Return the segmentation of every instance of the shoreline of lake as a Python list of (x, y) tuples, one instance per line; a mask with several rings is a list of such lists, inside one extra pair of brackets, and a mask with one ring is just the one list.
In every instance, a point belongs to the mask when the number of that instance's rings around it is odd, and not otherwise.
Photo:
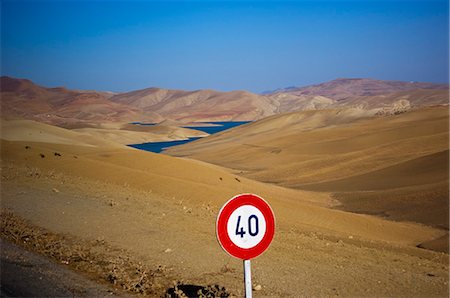
[[(198, 122), (199, 126), (194, 126), (190, 123), (189, 126), (181, 126), (185, 128), (201, 131), (209, 134), (210, 135), (236, 127), (242, 125), (250, 123), (252, 121), (218, 121), (214, 122)], [(187, 139), (161, 142), (152, 142), (137, 144), (131, 144), (126, 146), (138, 149), (155, 153), (159, 153), (163, 152), (166, 148), (177, 146), (191, 142), (203, 138), (201, 137), (192, 137)], [(148, 123), (132, 122), (131, 124), (139, 125), (143, 125), (150, 126), (157, 125), (157, 123)]]

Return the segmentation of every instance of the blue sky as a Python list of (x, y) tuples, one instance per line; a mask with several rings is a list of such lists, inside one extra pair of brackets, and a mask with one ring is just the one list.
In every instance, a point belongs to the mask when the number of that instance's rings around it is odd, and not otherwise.
[(255, 1), (251, 2), (235, 1), (56, 1), (3, 1), (1, 5), (1, 74), (30, 79), (45, 86), (64, 86), (75, 89), (89, 89), (119, 91), (127, 91), (154, 86), (164, 88), (192, 90), (200, 89), (264, 91), (289, 86), (304, 86), (343, 77), (362, 77), (389, 80), (448, 82), (448, 35), (448, 1), (441, 0), (353, 1)]

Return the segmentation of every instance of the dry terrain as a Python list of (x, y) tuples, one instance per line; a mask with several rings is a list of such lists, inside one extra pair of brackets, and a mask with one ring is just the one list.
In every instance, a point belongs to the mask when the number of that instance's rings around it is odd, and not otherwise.
[(113, 96), (110, 100), (115, 103), (128, 105), (135, 108), (139, 108), (145, 111), (155, 111), (164, 118), (175, 119), (185, 122), (196, 121), (219, 121), (236, 120), (234, 121), (260, 119), (275, 113), (277, 109), (277, 102), (269, 97), (262, 96), (245, 91), (240, 91), (222, 92), (211, 90), (183, 91), (181, 90), (170, 90), (155, 88), (149, 88), (141, 90), (124, 93)]
[(242, 91), (223, 92), (214, 90), (198, 90), (192, 91), (151, 88), (119, 93), (92, 91), (70, 90), (63, 87), (51, 88), (40, 86), (28, 80), (2, 76), (0, 82), (2, 119), (29, 119), (66, 128), (104, 128), (104, 126), (115, 126), (137, 121), (151, 123), (176, 120), (179, 124), (198, 121), (252, 121), (278, 114), (306, 110), (319, 110), (327, 108), (358, 108), (366, 110), (371, 114), (394, 114), (406, 111), (412, 108), (443, 104), (448, 104), (449, 87), (445, 84), (417, 83), (366, 79), (339, 79), (317, 85), (298, 88), (283, 89), (263, 95)]
[(314, 85), (302, 87), (291, 87), (287, 89), (280, 89), (265, 94), (276, 94), (287, 93), (298, 96), (305, 95), (310, 95), (327, 97), (339, 101), (355, 97), (368, 96), (376, 96), (386, 94), (391, 94), (397, 92), (428, 89), (433, 90), (448, 90), (448, 84), (442, 84), (427, 83), (415, 82), (391, 81), (363, 78), (340, 78), (331, 81)]
[[(243, 176), (268, 177), (264, 169), (252, 169), (250, 164), (241, 172), (194, 160), (140, 151), (93, 136), (87, 137), (81, 133), (27, 121), (14, 121), (2, 124), (1, 164), (2, 168), (2, 218), (1, 235), (9, 240), (42, 253), (64, 265), (79, 271), (92, 278), (133, 293), (161, 296), (168, 291), (191, 288), (239, 296), (243, 295), (242, 262), (223, 253), (215, 238), (215, 220), (220, 206), (236, 193), (253, 192), (265, 198), (272, 206), (276, 215), (276, 235), (268, 251), (252, 261), (253, 282), (257, 289), (255, 296), (342, 296), (448, 297), (448, 254), (416, 247), (421, 244), (443, 237), (446, 233), (443, 229), (412, 222), (396, 222), (369, 215), (357, 214), (330, 208), (338, 203), (331, 192), (313, 189), (333, 171), (313, 173), (307, 178), (311, 190), (294, 189), (256, 181)], [(272, 155), (283, 157), (284, 151), (254, 143), (250, 137), (247, 147), (253, 150), (250, 154), (263, 160)], [(343, 130), (342, 139), (355, 122), (370, 127), (363, 115), (356, 113), (344, 117), (334, 125)], [(262, 126), (254, 132), (255, 137), (271, 135), (264, 128), (264, 121), (235, 129), (244, 130), (252, 125)], [(416, 151), (402, 155), (397, 163), (403, 164), (420, 157)], [(440, 151), (423, 143), (421, 156), (429, 156)], [(220, 144), (220, 138), (234, 133), (230, 131), (207, 138)], [(408, 114), (406, 119), (429, 119), (429, 115)], [(376, 130), (367, 132), (364, 142), (376, 137)], [(391, 121), (406, 124), (404, 118), (395, 118)], [(303, 135), (314, 128), (304, 127)], [(444, 133), (436, 124), (436, 134)], [(342, 173), (342, 179), (354, 175)], [(366, 145), (356, 142), (363, 151)], [(223, 155), (227, 162), (233, 156)], [(364, 168), (354, 172), (363, 175)], [(327, 142), (339, 141), (329, 138)], [(286, 117), (299, 117), (295, 114)]]
[[(188, 157), (227, 167), (248, 178), (292, 188), (332, 194), (340, 203), (336, 208), (344, 210), (382, 216), (394, 220), (418, 222), (448, 230), (449, 167), (448, 150), (448, 107), (431, 107), (391, 116), (368, 116), (367, 111), (359, 109), (329, 110), (299, 112), (271, 117), (188, 144), (167, 150), (171, 155)], [(443, 241), (439, 249), (448, 252), (448, 241)]]
[[(449, 297), (448, 221), (449, 177), (449, 132), (448, 85), (363, 79), (340, 79), (313, 86), (284, 89), (262, 95), (241, 91), (222, 92), (211, 90), (186, 91), (151, 88), (122, 93), (72, 90), (39, 86), (28, 80), (1, 77), (1, 238), (49, 258), (54, 266), (74, 271), (102, 285), (96, 290), (120, 295), (181, 296), (182, 291), (190, 295), (243, 296), (242, 262), (223, 252), (215, 237), (216, 216), (221, 206), (234, 195), (249, 192), (258, 194), (270, 203), (276, 215), (276, 233), (273, 243), (265, 253), (251, 262), (255, 297)], [(156, 154), (131, 148), (125, 144), (186, 139), (207, 134), (182, 126), (196, 127), (203, 120), (259, 120)], [(68, 290), (79, 296), (85, 291), (77, 285), (53, 285), (57, 279), (47, 271), (48, 285), (45, 291)], [(32, 277), (34, 268), (31, 260), (24, 263), (6, 261), (7, 265)], [(2, 255), (19, 255), (23, 252), (13, 250)], [(158, 125), (135, 125), (135, 121)], [(37, 282), (36, 286), (45, 286), (46, 282)]]

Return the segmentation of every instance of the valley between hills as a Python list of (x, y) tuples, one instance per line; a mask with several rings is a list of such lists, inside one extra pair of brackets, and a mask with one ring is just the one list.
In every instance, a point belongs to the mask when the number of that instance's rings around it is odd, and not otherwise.
[[(219, 209), (229, 199), (239, 193), (256, 193), (267, 200), (275, 211), (276, 229), (274, 241), (265, 253), (251, 262), (255, 297), (331, 297), (448, 297), (449, 293), (449, 85), (364, 79), (340, 79), (312, 86), (280, 89), (262, 95), (243, 91), (222, 92), (211, 90), (186, 91), (151, 88), (123, 93), (73, 90), (40, 86), (28, 80), (2, 77), (0, 84), (1, 106), (1, 185), (2, 239), (43, 255), (57, 263), (111, 289), (112, 294), (160, 297), (188, 286), (200, 288), (217, 296), (243, 296), (242, 262), (224, 253), (215, 239), (215, 224)], [(131, 148), (128, 144), (186, 139), (192, 137), (202, 138), (157, 154)], [(246, 124), (212, 135), (191, 128), (194, 123), (211, 121), (252, 121)], [(150, 126), (136, 125), (132, 122), (155, 123)]]

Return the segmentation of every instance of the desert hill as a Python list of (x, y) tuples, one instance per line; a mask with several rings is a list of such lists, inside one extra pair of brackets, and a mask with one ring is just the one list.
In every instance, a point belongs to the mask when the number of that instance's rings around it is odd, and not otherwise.
[[(446, 208), (442, 195), (448, 195), (448, 178), (445, 171), (448, 146), (448, 112), (446, 107), (423, 108), (393, 116), (373, 116), (373, 111), (360, 108), (298, 112), (271, 116), (206, 138), (175, 150), (174, 154), (192, 157), (182, 158), (136, 150), (120, 144), (144, 137), (162, 138), (169, 136), (184, 137), (195, 132), (174, 126), (177, 121), (164, 121), (163, 125), (141, 126), (118, 122), (113, 115), (96, 123), (95, 114), (103, 111), (104, 105), (99, 103), (98, 110), (88, 110), (79, 125), (93, 122), (97, 126), (70, 130), (30, 120), (2, 120), (1, 147), (2, 222), (0, 232), (2, 237), (33, 250), (43, 251), (56, 262), (116, 287), (160, 297), (176, 282), (191, 285), (220, 285), (236, 296), (242, 296), (242, 262), (223, 253), (215, 238), (215, 221), (220, 207), (231, 197), (239, 193), (252, 192), (263, 196), (271, 205), (276, 215), (276, 236), (269, 250), (252, 262), (253, 281), (261, 287), (257, 295), (278, 297), (315, 296), (448, 296), (448, 255), (434, 250), (445, 251), (449, 233), (442, 224)], [(57, 109), (73, 103), (73, 108), (65, 111), (67, 119), (76, 119), (76, 105), (100, 101), (87, 93), (81, 103), (70, 91), (41, 89), (19, 84), (19, 88), (6, 88), (6, 100), (15, 101), (19, 106), (31, 103), (26, 98), (32, 97), (32, 109)], [(159, 109), (171, 114), (180, 113), (189, 99), (180, 97), (161, 101)], [(207, 101), (224, 107), (230, 93), (211, 96), (206, 90)], [(133, 101), (112, 101), (110, 95), (100, 95), (104, 104), (111, 102), (113, 108), (133, 106)], [(134, 109), (140, 115), (145, 115), (145, 101), (139, 100)], [(251, 94), (233, 93), (256, 101)], [(389, 177), (388, 183), (377, 182), (380, 177)], [(200, 110), (193, 101), (191, 114)], [(233, 113), (240, 109), (236, 99)], [(387, 211), (388, 219), (378, 216)], [(300, 278), (302, 287), (285, 286), (298, 284)], [(28, 109), (24, 117), (33, 117)]]
[(180, 90), (167, 90), (155, 88), (140, 90), (113, 96), (110, 100), (119, 103), (125, 103), (131, 106), (140, 108), (146, 111), (154, 111), (166, 118), (187, 122), (196, 121), (206, 121), (251, 120), (260, 119), (269, 115), (273, 115), (276, 109), (276, 103), (269, 98), (243, 91), (220, 92), (212, 90), (182, 91)]
[(193, 137), (204, 137), (209, 135), (200, 131), (174, 126), (144, 126), (129, 124), (115, 126), (105, 125), (100, 128), (80, 128), (68, 130), (62, 128), (31, 120), (1, 120), (1, 126), (0, 137), (5, 140), (12, 141), (16, 141), (27, 140), (33, 142), (50, 142), (58, 144), (80, 145), (100, 147), (123, 147), (122, 145), (143, 143), (150, 142), (160, 142), (187, 139)]
[[(116, 144), (106, 142), (100, 137), (80, 138), (81, 133), (30, 121), (11, 121), (4, 126), (14, 137), (5, 134), (1, 141), (2, 191), (2, 222), (2, 236), (35, 249), (44, 249), (56, 261), (104, 280), (137, 291), (135, 285), (150, 284), (155, 296), (160, 296), (176, 281), (197, 285), (219, 284), (235, 295), (242, 295), (242, 263), (224, 253), (215, 240), (215, 220), (221, 205), (237, 193), (248, 192), (258, 193), (270, 202), (278, 220), (275, 241), (264, 255), (252, 261), (253, 282), (263, 285), (259, 293), (264, 296), (297, 296), (300, 292), (309, 295), (329, 296), (337, 293), (347, 296), (425, 295), (445, 296), (448, 292), (448, 255), (415, 247), (445, 235), (442, 230), (415, 223), (395, 222), (368, 215), (356, 214), (330, 208), (335, 202), (330, 193), (287, 188), (252, 180), (221, 167), (194, 160), (144, 152)], [(228, 161), (246, 155), (248, 168), (255, 159), (278, 155), (281, 167), (284, 154), (295, 155), (303, 143), (280, 150), (258, 142), (258, 135), (264, 139), (273, 139), (273, 147), (283, 142), (288, 143), (289, 126), (297, 121), (301, 137), (314, 130), (321, 131), (331, 130), (328, 138), (315, 141), (351, 141), (353, 122), (368, 128), (374, 124), (356, 112), (329, 112), (329, 116), (308, 112), (277, 116), (237, 128), (245, 135), (245, 150), (223, 155)], [(405, 128), (416, 120), (427, 119), (435, 123), (436, 134), (440, 134), (439, 121), (446, 116), (431, 108), (427, 113), (408, 113), (393, 117), (391, 122)], [(315, 162), (334, 158), (326, 152), (314, 152), (307, 148), (314, 143), (308, 142), (302, 155)], [(104, 244), (114, 248), (116, 253), (107, 259), (99, 259), (92, 252), (102, 251)], [(331, 139), (333, 128), (321, 128), (324, 119), (331, 119), (343, 133)], [(137, 260), (127, 279), (123, 279), (124, 264)], [(210, 138), (218, 144), (224, 135), (231, 138), (235, 133), (229, 131)], [(436, 145), (424, 144), (420, 152), (436, 152)], [(56, 240), (69, 242), (63, 252), (59, 252)], [(286, 287), (286, 283), (295, 284), (300, 277), (303, 282), (302, 288)], [(380, 129), (375, 127), (367, 135), (370, 140)], [(283, 129), (278, 131), (271, 124), (275, 120)], [(235, 146), (243, 141), (237, 138), (229, 146)], [(262, 170), (254, 169), (246, 174), (257, 174)], [(26, 223), (16, 222), (15, 217), (25, 219)], [(276, 130), (280, 139), (272, 137)], [(227, 150), (223, 144), (215, 148)], [(254, 126), (258, 127), (259, 133), (255, 134)], [(44, 241), (45, 245), (39, 245), (36, 241)], [(275, 159), (260, 164), (268, 165)], [(421, 155), (414, 151), (408, 155)], [(79, 250), (86, 245), (85, 253)]]
[(221, 92), (212, 90), (206, 90), (188, 91), (151, 88), (118, 94), (113, 94), (106, 92), (68, 90), (64, 88), (46, 88), (35, 84), (29, 80), (1, 77), (0, 88), (1, 95), (2, 117), (6, 119), (30, 119), (69, 128), (84, 127), (98, 127), (101, 123), (110, 122), (141, 122), (154, 123), (169, 119), (181, 122), (220, 120), (250, 120), (259, 119), (274, 114), (277, 105), (269, 98), (244, 91)]
[(56, 125), (63, 127), (82, 127), (97, 126), (101, 123), (108, 122), (116, 122), (139, 121), (144, 119), (155, 121), (162, 120), (157, 114), (147, 114), (144, 118), (142, 113), (139, 109), (118, 103), (113, 102), (108, 99), (113, 95), (107, 92), (85, 91), (79, 91), (69, 90), (65, 88), (45, 88), (35, 84), (29, 80), (12, 78), (3, 76), (0, 81), (1, 103), (2, 119), (28, 119)]
[(195, 137), (206, 137), (208, 134), (198, 130), (183, 128), (184, 127), (161, 125), (148, 126), (129, 124), (124, 124), (117, 127), (85, 128), (72, 129), (72, 131), (83, 133), (90, 136), (95, 136), (99, 138), (125, 145), (134, 144), (138, 144), (150, 142), (163, 142), (179, 140), (183, 140)]
[[(366, 110), (356, 109), (305, 111), (273, 116), (187, 144), (168, 149), (167, 153), (172, 155), (193, 158), (233, 169), (246, 177), (291, 188), (334, 193), (335, 198), (341, 199), (342, 209), (386, 216), (392, 219), (411, 220), (442, 227), (448, 229), (448, 195), (449, 171), (448, 154), (449, 142), (448, 107), (432, 107), (417, 110), (393, 116), (372, 116)], [(401, 207), (405, 200), (414, 208)], [(349, 207), (345, 203), (349, 197), (353, 198)], [(422, 210), (427, 210), (428, 216), (421, 216)], [(357, 204), (364, 201), (364, 207)]]
[(402, 112), (411, 108), (442, 104), (448, 104), (448, 85), (427, 83), (391, 81), (385, 81), (369, 79), (339, 79), (325, 83), (307, 87), (282, 89), (275, 92), (262, 95), (258, 95), (243, 91), (221, 92), (210, 90), (187, 91), (152, 88), (115, 95), (110, 100), (123, 103), (149, 111), (154, 111), (165, 117), (185, 121), (236, 120), (257, 120), (271, 115), (301, 110), (315, 110), (338, 107), (358, 107), (369, 110), (375, 113), (391, 113)]
[(276, 94), (287, 93), (299, 96), (303, 95), (314, 96), (323, 96), (338, 101), (357, 96), (373, 96), (393, 93), (397, 92), (423, 89), (442, 90), (448, 90), (448, 84), (441, 84), (414, 82), (392, 81), (359, 78), (341, 78), (316, 85), (301, 87), (290, 87), (286, 89), (279, 89), (265, 94)]
[[(96, 179), (118, 185), (126, 184), (143, 190), (150, 189), (157, 195), (165, 197), (175, 196), (179, 199), (219, 207), (220, 203), (237, 192), (255, 192), (269, 198), (273, 198), (276, 209), (290, 208), (291, 204), (298, 205), (319, 217), (331, 217), (335, 219), (332, 228), (328, 223), (319, 221), (314, 224), (314, 217), (308, 216), (304, 218), (306, 224), (314, 226), (318, 229), (332, 229), (339, 233), (351, 233), (369, 239), (388, 239), (399, 243), (410, 244), (423, 240), (419, 234), (402, 234), (402, 229), (428, 230), (436, 235), (440, 232), (414, 225), (402, 225), (367, 216), (362, 216), (325, 208), (333, 203), (326, 193), (319, 193), (285, 188), (259, 182), (236, 175), (223, 168), (194, 160), (176, 158), (166, 155), (145, 152), (94, 137), (88, 138), (83, 142), (79, 134), (69, 130), (29, 121), (13, 121), (10, 125), (16, 133), (14, 138), (2, 137), (2, 160), (6, 163), (10, 163), (29, 168), (37, 168), (44, 172), (55, 170), (62, 173), (90, 179)], [(357, 221), (367, 221), (366, 227), (358, 233), (357, 227), (348, 227), (348, 221), (352, 218)], [(379, 222), (393, 227), (391, 231), (379, 234), (376, 230)], [(37, 130), (43, 137), (39, 139), (34, 134)], [(59, 142), (63, 136), (67, 142)], [(54, 150), (61, 155), (53, 155)], [(181, 187), (174, 188), (173, 184)]]
[(1, 120), (1, 131), (0, 135), (1, 139), (9, 141), (19, 141), (26, 140), (32, 142), (49, 142), (57, 144), (74, 145), (80, 145), (92, 147), (115, 147), (120, 146), (116, 143), (106, 141), (105, 138), (97, 138), (93, 137), (89, 134), (85, 134), (38, 122), (30, 120)]
[(393, 114), (403, 112), (413, 108), (435, 105), (448, 105), (449, 101), (449, 87), (445, 84), (439, 84), (412, 82), (390, 81), (385, 81), (369, 79), (337, 79), (332, 81), (316, 85), (304, 87), (292, 87), (285, 89), (280, 89), (265, 95), (279, 102), (279, 112), (281, 113), (305, 110), (316, 110), (328, 108), (337, 108), (356, 107), (368, 110), (381, 114)]
[(423, 83), (413, 83), (364, 79), (340, 79), (314, 86), (281, 90), (271, 94), (259, 95), (244, 91), (221, 92), (212, 90), (185, 91), (150, 88), (117, 94), (106, 92), (69, 90), (64, 88), (47, 88), (39, 86), (28, 80), (1, 77), (0, 87), (2, 118), (9, 119), (30, 119), (69, 128), (98, 128), (106, 123), (118, 123), (141, 122), (154, 123), (166, 120), (175, 120), (179, 123), (202, 121), (258, 120), (273, 115), (296, 111), (354, 107), (366, 110), (373, 114), (391, 114), (400, 113), (413, 108), (435, 105), (448, 105), (448, 85)]
[(448, 89), (415, 89), (417, 90), (403, 91), (380, 95), (372, 96), (358, 96), (336, 102), (329, 106), (329, 108), (356, 107), (373, 111), (378, 115), (389, 115), (402, 113), (414, 109), (431, 106), (448, 106), (449, 93)]

